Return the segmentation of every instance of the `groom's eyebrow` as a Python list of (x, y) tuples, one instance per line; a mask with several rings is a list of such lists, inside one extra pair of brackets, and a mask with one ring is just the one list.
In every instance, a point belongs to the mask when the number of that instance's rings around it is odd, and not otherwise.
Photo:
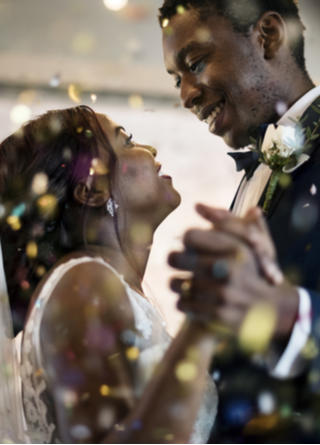
[(119, 126), (115, 128), (115, 134), (117, 138), (119, 134), (122, 129), (125, 133), (125, 131), (124, 127), (120, 126)]
[[(189, 44), (179, 50), (178, 54), (177, 52), (176, 60), (179, 65), (184, 64), (185, 62), (186, 57), (191, 51), (199, 49), (203, 47), (203, 45), (197, 41), (191, 41)], [(174, 74), (175, 73), (170, 70), (168, 70), (166, 71), (170, 74)]]

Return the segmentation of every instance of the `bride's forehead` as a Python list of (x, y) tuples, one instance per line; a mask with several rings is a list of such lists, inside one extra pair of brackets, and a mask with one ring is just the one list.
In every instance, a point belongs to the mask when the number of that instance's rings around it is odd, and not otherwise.
[(119, 125), (113, 120), (108, 116), (104, 114), (98, 113), (97, 115), (101, 125), (107, 131), (112, 131), (114, 132), (115, 130)]

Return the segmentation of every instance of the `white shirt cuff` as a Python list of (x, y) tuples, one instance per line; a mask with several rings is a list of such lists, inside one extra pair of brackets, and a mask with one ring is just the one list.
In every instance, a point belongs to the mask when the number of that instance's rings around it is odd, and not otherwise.
[(286, 349), (280, 359), (273, 371), (271, 373), (272, 376), (280, 379), (284, 379), (292, 375), (292, 369), (297, 366), (297, 361), (302, 360), (300, 355), (308, 340), (311, 333), (312, 326), (312, 322), (311, 309), (312, 311), (311, 299), (308, 292), (302, 288), (298, 288), (299, 294), (299, 305), (298, 318), (294, 326), (291, 337)]

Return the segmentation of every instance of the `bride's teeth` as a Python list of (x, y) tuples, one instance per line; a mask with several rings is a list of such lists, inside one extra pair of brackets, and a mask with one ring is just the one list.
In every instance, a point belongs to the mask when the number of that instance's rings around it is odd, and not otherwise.
[(164, 174), (161, 170), (160, 172), (159, 170), (158, 175), (160, 177), (164, 176)]

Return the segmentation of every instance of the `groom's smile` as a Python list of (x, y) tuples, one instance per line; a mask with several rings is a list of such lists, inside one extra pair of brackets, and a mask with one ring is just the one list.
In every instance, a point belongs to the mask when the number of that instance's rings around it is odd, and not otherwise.
[(222, 137), (228, 145), (234, 148), (240, 148), (250, 143), (250, 136), (255, 137), (259, 126), (266, 122), (276, 122), (278, 118), (275, 109), (280, 96), (281, 87), (280, 83), (270, 67), (270, 61), (266, 59), (263, 42), (257, 32), (253, 32), (248, 36), (244, 36), (234, 31), (229, 21), (222, 17), (211, 16), (202, 22), (197, 12), (192, 8), (187, 10), (182, 14), (177, 14), (170, 18), (168, 25), (163, 28), (163, 43), (165, 64), (168, 72), (173, 77), (176, 87), (180, 89), (180, 95), (183, 106), (189, 109), (202, 121), (206, 122), (210, 132)]

